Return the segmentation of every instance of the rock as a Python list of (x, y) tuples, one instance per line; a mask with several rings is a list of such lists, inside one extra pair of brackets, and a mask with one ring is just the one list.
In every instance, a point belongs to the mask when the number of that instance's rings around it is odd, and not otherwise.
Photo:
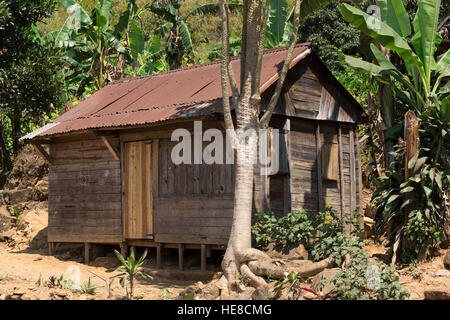
[(33, 191), (31, 187), (28, 187), (24, 189), (12, 190), (5, 190), (0, 192), (0, 196), (3, 200), (3, 203), (8, 204), (16, 204), (31, 200), (32, 196), (32, 191)]
[(66, 300), (70, 299), (69, 295), (62, 289), (53, 289), (49, 291), (49, 295), (52, 300)]
[(48, 179), (46, 176), (45, 178), (37, 182), (34, 188), (32, 197), (33, 197), (34, 200), (39, 201), (44, 201), (48, 199)]
[(424, 299), (427, 300), (450, 300), (450, 287), (446, 286), (442, 286), (438, 287), (433, 287), (424, 291)]
[(339, 268), (334, 268), (330, 269), (326, 269), (321, 272), (312, 278), (312, 289), (316, 292), (321, 293), (323, 299), (327, 298), (332, 293), (334, 289), (334, 285), (332, 281), (336, 275), (340, 270)]
[(450, 272), (449, 270), (441, 269), (436, 273), (436, 276), (445, 277), (450, 277)]
[(204, 284), (200, 281), (187, 287), (182, 291), (181, 291), (179, 295), (179, 299), (182, 300), (186, 297), (184, 296), (189, 296), (194, 295), (192, 296), (197, 297), (202, 294), (202, 290), (204, 286)]
[(201, 298), (207, 300), (213, 300), (219, 297), (220, 293), (220, 290), (216, 283), (219, 281), (213, 281), (203, 287), (201, 295)]
[(119, 262), (117, 258), (115, 257), (96, 257), (93, 264), (96, 267), (103, 267), (108, 269), (111, 268), (117, 267), (119, 266)]
[(448, 269), (450, 269), (450, 248), (448, 251), (447, 249), (446, 255), (445, 255), (443, 260), (444, 266)]
[(59, 255), (58, 254), (58, 258), (65, 261), (68, 260), (70, 260), (72, 256), (71, 252), (68, 251), (63, 253)]
[(375, 221), (372, 219), (368, 217), (364, 217), (364, 230), (367, 238), (374, 236), (375, 232)]
[(315, 300), (319, 298), (318, 296), (311, 292), (304, 290), (303, 289), (302, 296), (305, 300)]
[(373, 219), (375, 215), (377, 208), (377, 207), (368, 203), (365, 208), (364, 213), (365, 216), (370, 218)]
[(16, 233), (15, 234), (15, 230), (11, 229), (9, 230), (4, 232), (0, 234), (0, 241), (5, 241), (13, 239), (13, 237), (14, 237)]
[(302, 244), (280, 244), (276, 245), (272, 243), (268, 245), (267, 250), (267, 254), (273, 257), (288, 260), (308, 260), (308, 253), (305, 248)]
[(272, 283), (268, 283), (259, 287), (253, 292), (252, 297), (253, 300), (268, 300), (272, 298), (273, 298), (274, 294), (272, 290), (276, 284), (276, 282), (270, 282)]

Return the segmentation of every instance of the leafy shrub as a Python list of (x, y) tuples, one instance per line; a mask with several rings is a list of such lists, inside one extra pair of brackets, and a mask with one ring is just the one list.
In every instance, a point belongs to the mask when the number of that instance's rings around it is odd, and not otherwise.
[[(408, 168), (412, 175), (405, 181), (404, 168), (396, 167), (386, 170), (386, 175), (380, 178), (377, 184), (377, 188), (372, 197), (372, 201), (378, 208), (375, 217), (377, 224), (375, 232), (376, 240), (385, 235), (393, 243), (397, 232), (401, 232), (402, 241), (407, 241), (407, 245), (400, 255), (403, 262), (412, 262), (409, 260), (428, 256), (432, 250), (445, 240), (444, 228), (445, 222), (444, 190), (450, 185), (448, 176), (437, 168), (430, 165), (428, 157), (421, 157), (417, 154), (408, 162)], [(408, 215), (408, 219), (404, 219), (405, 209), (409, 206), (415, 207)], [(396, 162), (401, 164), (402, 152), (395, 152)]]
[(83, 294), (95, 295), (96, 290), (98, 287), (93, 285), (89, 276), (88, 281), (87, 281), (81, 284), (80, 291)]
[[(312, 244), (311, 255), (315, 261), (327, 258), (332, 258), (338, 267), (342, 267), (342, 270), (338, 272), (332, 281), (335, 288), (334, 292), (335, 298), (348, 300), (357, 299), (404, 299), (409, 296), (409, 292), (396, 281), (395, 266), (388, 266), (383, 263), (378, 264), (370, 260), (369, 254), (362, 249), (364, 245), (362, 241), (357, 235), (360, 231), (359, 226), (353, 217), (346, 219), (347, 224), (353, 224), (353, 231), (349, 233), (341, 222), (334, 215), (332, 220), (326, 219), (317, 226), (322, 236)], [(328, 214), (333, 214), (332, 211)]]
[(333, 280), (335, 291), (335, 298), (345, 300), (402, 300), (409, 297), (409, 292), (396, 281), (397, 277), (395, 270), (395, 266), (389, 266), (383, 263), (376, 264), (367, 260), (362, 264), (353, 262), (349, 266), (338, 272)]
[(309, 213), (305, 210), (297, 211), (289, 213), (282, 217), (277, 219), (272, 211), (257, 213), (256, 223), (252, 227), (252, 234), (257, 246), (264, 247), (271, 243), (279, 244), (294, 243), (300, 243), (306, 245), (312, 237), (323, 215), (328, 215), (330, 208), (320, 214), (313, 214)]

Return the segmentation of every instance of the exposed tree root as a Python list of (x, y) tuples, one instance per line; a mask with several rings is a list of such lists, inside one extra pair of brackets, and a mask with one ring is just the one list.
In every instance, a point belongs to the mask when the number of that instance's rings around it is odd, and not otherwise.
[(239, 272), (247, 281), (247, 285), (256, 288), (260, 287), (266, 284), (265, 278), (274, 279), (283, 279), (289, 273), (296, 271), (299, 277), (304, 279), (316, 275), (325, 269), (333, 266), (333, 259), (329, 258), (316, 262), (308, 261), (304, 261), (300, 264), (272, 258), (267, 254), (254, 248), (250, 248), (237, 255), (233, 250), (228, 250), (224, 258), (222, 265), (227, 283), (228, 290), (222, 290), (224, 296), (228, 296), (234, 292), (241, 292), (245, 290), (239, 278)]
[(284, 278), (286, 272), (288, 273), (296, 271), (300, 277), (305, 278), (315, 275), (319, 273), (325, 269), (331, 267), (333, 264), (333, 260), (329, 258), (314, 263), (314, 262), (306, 264), (295, 266), (288, 266), (281, 262), (282, 261), (275, 260), (253, 261), (249, 262), (248, 266), (253, 273), (260, 276), (266, 276), (270, 277), (274, 279), (280, 279)]

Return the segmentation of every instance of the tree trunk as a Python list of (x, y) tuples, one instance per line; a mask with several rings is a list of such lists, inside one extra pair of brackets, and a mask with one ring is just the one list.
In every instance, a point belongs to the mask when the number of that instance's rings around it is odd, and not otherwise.
[[(416, 155), (419, 150), (419, 137), (418, 133), (419, 125), (418, 119), (413, 111), (411, 109), (405, 113), (404, 120), (404, 139), (406, 147), (405, 150), (404, 162), (405, 180), (406, 182), (413, 173), (409, 170), (408, 165), (409, 161)], [(406, 251), (408, 245), (407, 240), (404, 236), (403, 232), (404, 228), (408, 222), (408, 217), (411, 211), (415, 210), (416, 204), (412, 203), (404, 207), (402, 217), (400, 222), (401, 226), (396, 235), (393, 250), (392, 263), (395, 264), (399, 255)], [(405, 193), (405, 199), (414, 199), (417, 195), (413, 192)], [(426, 259), (426, 254), (422, 253), (422, 259)]]
[(12, 169), (12, 165), (9, 150), (7, 149), (6, 142), (6, 138), (4, 130), (4, 127), (2, 122), (0, 122), (0, 147), (2, 155), (2, 166), (4, 171), (9, 171)]
[(12, 125), (12, 142), (13, 156), (16, 156), (20, 148), (19, 141), (19, 140), (21, 136), (21, 113), (18, 109), (14, 109), (12, 113), (12, 117), (11, 121)]

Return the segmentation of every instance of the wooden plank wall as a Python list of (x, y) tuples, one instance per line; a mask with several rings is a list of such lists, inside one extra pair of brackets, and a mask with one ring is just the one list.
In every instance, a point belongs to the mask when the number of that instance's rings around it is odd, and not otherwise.
[[(341, 205), (341, 185), (343, 189), (343, 213), (346, 215), (350, 213), (351, 205), (352, 200), (356, 207), (359, 205), (358, 186), (355, 185), (356, 193), (351, 201), (351, 195), (350, 171), (351, 167), (350, 152), (350, 124), (327, 122), (315, 122), (310, 120), (296, 119), (291, 119), (291, 131), (290, 150), (291, 164), (290, 181), (292, 203), (292, 210), (300, 210), (304, 208), (313, 212), (319, 212), (319, 207), (323, 208), (327, 205), (331, 205), (338, 214), (342, 212)], [(338, 126), (341, 126), (342, 162), (342, 172), (339, 170), (338, 180), (332, 180), (322, 179), (321, 184), (321, 190), (319, 190), (317, 169), (318, 165), (317, 157), (318, 151), (316, 144), (317, 140), (322, 144), (339, 144)], [(316, 138), (316, 130), (319, 123), (320, 140)], [(355, 150), (355, 160), (360, 156)], [(359, 170), (355, 170), (355, 177), (359, 175)], [(343, 178), (342, 185), (341, 182), (341, 173)], [(319, 191), (322, 196), (319, 200)]]
[[(90, 139), (68, 142), (55, 143), (50, 145), (50, 153), (53, 159), (53, 163), (50, 167), (49, 176), (49, 217), (48, 236), (49, 242), (84, 242), (117, 243), (122, 242), (121, 198), (120, 161), (116, 161), (100, 138), (94, 139)], [(115, 138), (110, 138), (111, 144), (119, 150), (119, 140)]]
[[(235, 172), (234, 165), (220, 164), (188, 164), (174, 165), (171, 160), (172, 147), (179, 142), (173, 142), (168, 139), (159, 139), (159, 148), (158, 197), (154, 198), (154, 219), (155, 241), (160, 242), (187, 243), (214, 244), (224, 244), (228, 239), (231, 228), (231, 222), (233, 206), (234, 176)], [(205, 142), (204, 146), (210, 143)]]

